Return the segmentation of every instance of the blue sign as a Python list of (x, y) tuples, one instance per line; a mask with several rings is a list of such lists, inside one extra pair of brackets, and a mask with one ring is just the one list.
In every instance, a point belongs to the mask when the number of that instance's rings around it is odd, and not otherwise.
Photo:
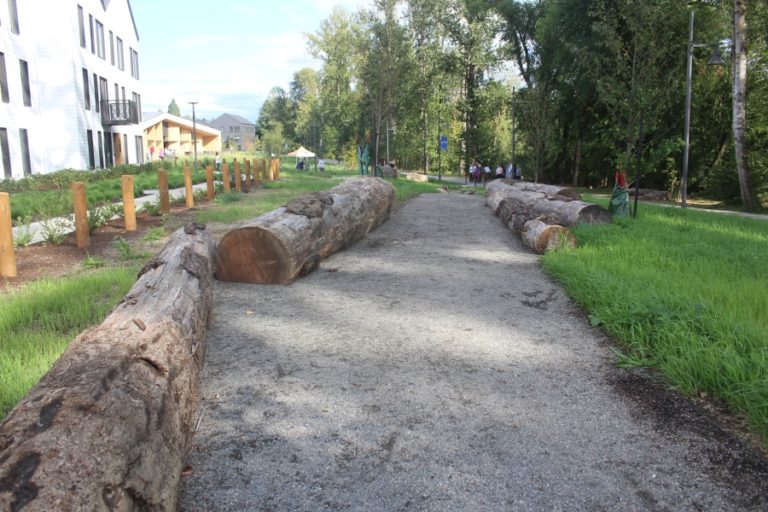
[(444, 135), (439, 136), (440, 150), (444, 151), (448, 149), (448, 137)]

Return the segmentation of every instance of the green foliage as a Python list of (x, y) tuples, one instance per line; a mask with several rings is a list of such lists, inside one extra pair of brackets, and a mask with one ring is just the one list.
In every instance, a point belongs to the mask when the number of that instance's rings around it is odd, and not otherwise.
[(51, 217), (45, 216), (40, 221), (40, 230), (43, 241), (53, 245), (60, 245), (64, 242), (68, 228), (72, 225), (72, 221), (68, 218), (56, 217)]
[(172, 115), (181, 116), (180, 108), (179, 107), (175, 100), (175, 98), (173, 98), (169, 104), (167, 112)]
[(92, 269), (104, 267), (107, 261), (102, 258), (95, 257), (88, 254), (83, 263), (83, 267), (87, 269)]
[(135, 279), (136, 267), (103, 270), (75, 277), (33, 283), (20, 290), (0, 300), (0, 393), (0, 418), (4, 417), (7, 413), (37, 382), (64, 350), (72, 338), (88, 327), (101, 321), (128, 290)]
[[(544, 258), (545, 269), (562, 281), (571, 296), (588, 310), (593, 325), (598, 324), (624, 344), (626, 350), (618, 359), (623, 366), (645, 365), (658, 367), (673, 385), (690, 394), (705, 393), (724, 400), (747, 415), (759, 432), (768, 436), (768, 395), (765, 391), (768, 378), (768, 309), (768, 268), (762, 263), (768, 248), (766, 222), (694, 211), (644, 206), (637, 220), (616, 225), (576, 228), (579, 249), (549, 253)], [(727, 257), (723, 258), (722, 247), (728, 247)]]
[(23, 217), (18, 217), (16, 222), (17, 230), (13, 241), (15, 247), (26, 247), (31, 243), (34, 235), (34, 232), (31, 226), (32, 220), (31, 216), (28, 215)]
[(161, 226), (153, 226), (148, 230), (143, 239), (146, 241), (155, 241), (163, 239), (166, 235), (166, 231), (165, 227)]
[(118, 252), (121, 259), (127, 261), (140, 259), (148, 257), (149, 255), (145, 253), (141, 252), (136, 252), (130, 242), (121, 237), (118, 237), (113, 240), (112, 245)]

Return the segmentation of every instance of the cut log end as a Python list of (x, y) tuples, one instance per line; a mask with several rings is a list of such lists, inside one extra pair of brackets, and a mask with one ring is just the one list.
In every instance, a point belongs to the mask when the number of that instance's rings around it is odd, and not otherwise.
[[(258, 226), (247, 226), (230, 231), (220, 240), (218, 252), (215, 262), (215, 275), (218, 280), (229, 282), (239, 282), (255, 284), (278, 284), (290, 281), (298, 276), (291, 275), (292, 265), (288, 264), (290, 256), (281, 239), (271, 232)], [(221, 254), (226, 254), (226, 262), (221, 259)]]
[(572, 248), (576, 246), (576, 241), (575, 237), (569, 229), (561, 225), (549, 224), (539, 219), (534, 219), (525, 223), (521, 234), (524, 245), (541, 254), (554, 250), (568, 247)]

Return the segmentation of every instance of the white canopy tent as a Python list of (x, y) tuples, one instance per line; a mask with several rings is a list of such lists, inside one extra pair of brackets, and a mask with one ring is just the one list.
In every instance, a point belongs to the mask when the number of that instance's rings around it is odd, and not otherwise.
[(292, 156), (297, 158), (312, 158), (316, 156), (315, 153), (308, 150), (301, 145), (298, 149), (293, 152), (287, 154), (286, 156)]
[(298, 167), (298, 162), (299, 158), (312, 158), (316, 157), (315, 153), (308, 150), (301, 145), (297, 150), (287, 154), (286, 156), (292, 156), (296, 158), (296, 164)]

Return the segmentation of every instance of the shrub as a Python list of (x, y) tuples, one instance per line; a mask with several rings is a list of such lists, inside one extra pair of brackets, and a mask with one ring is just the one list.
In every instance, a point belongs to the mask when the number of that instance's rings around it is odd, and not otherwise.
[(29, 245), (33, 238), (33, 231), (31, 227), (32, 219), (33, 218), (29, 215), (22, 217), (17, 217), (17, 233), (13, 240), (15, 247), (25, 247)]

